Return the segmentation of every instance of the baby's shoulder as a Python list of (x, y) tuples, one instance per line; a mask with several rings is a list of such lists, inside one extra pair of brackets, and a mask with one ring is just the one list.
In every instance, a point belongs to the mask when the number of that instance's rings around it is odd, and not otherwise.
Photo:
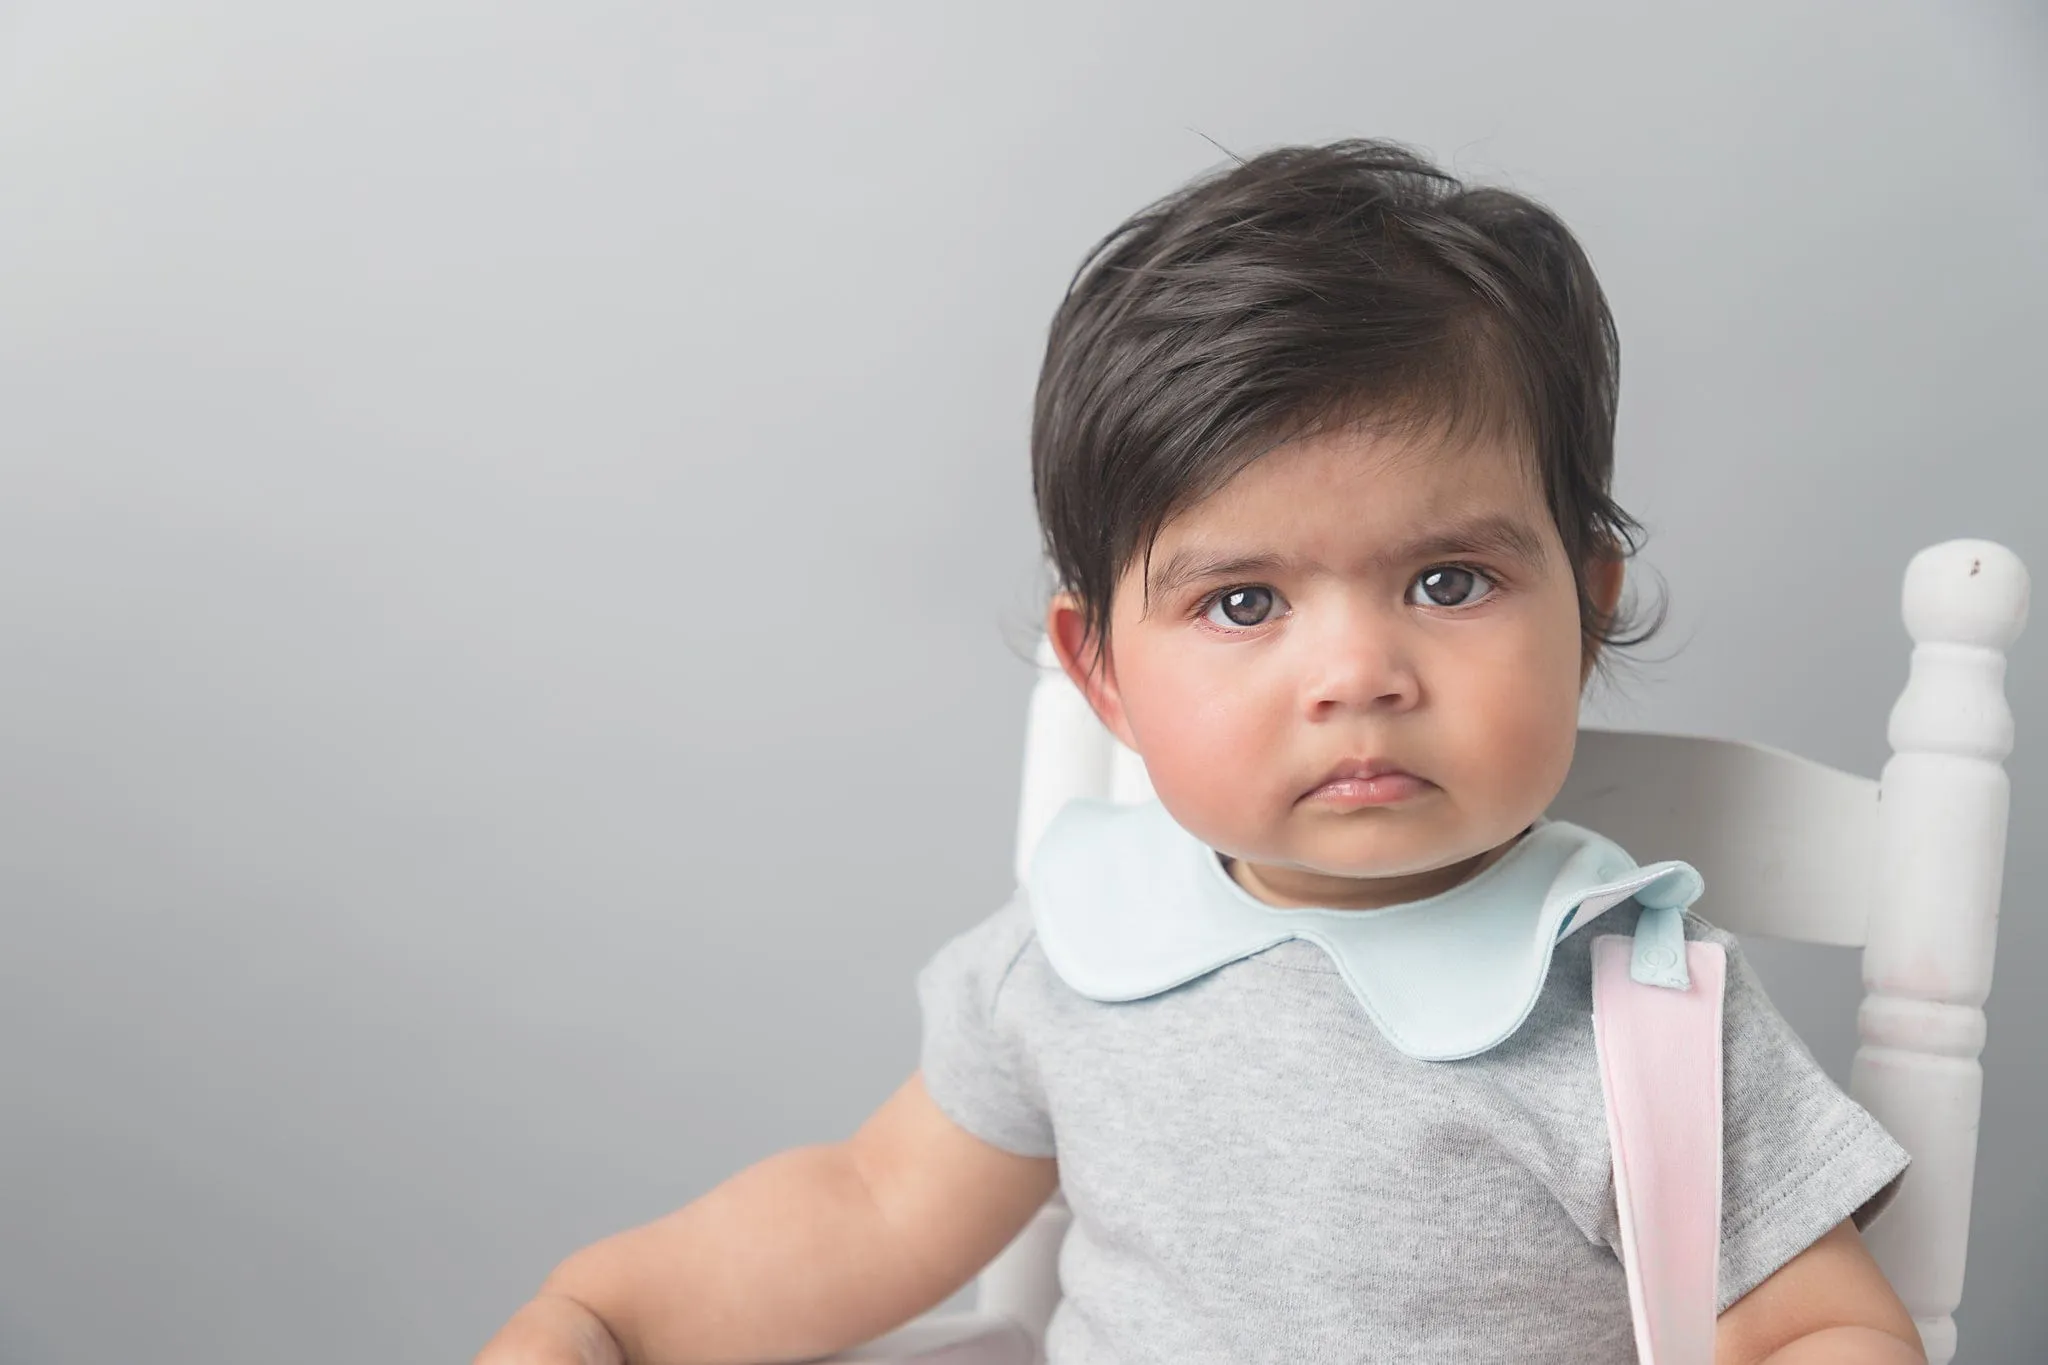
[[(1604, 935), (1632, 937), (1642, 908), (1631, 900), (1603, 914), (1598, 920), (1556, 944), (1545, 981), (1527, 1020), (1514, 1036), (1496, 1050), (1503, 1085), (1526, 1087), (1533, 1094), (1550, 1094), (1575, 1113), (1599, 1096), (1598, 1061), (1591, 1019), (1593, 1004), (1592, 945)], [(1734, 936), (1688, 911), (1683, 920), (1687, 939), (1720, 944), (1730, 955), (1731, 969), (1741, 950)], [(1745, 996), (1733, 1002), (1738, 1010), (1750, 1007)]]
[(1019, 886), (1000, 907), (946, 942), (928, 961), (920, 974), (920, 989), (928, 998), (935, 993), (973, 998), (984, 1011), (993, 1011), (999, 998), (1006, 993), (1021, 968), (1030, 976), (1030, 959), (1044, 960), (1038, 949), (1036, 930), (1026, 892)]
[[(1593, 944), (1603, 936), (1633, 937), (1643, 908), (1632, 899), (1602, 914), (1597, 920), (1559, 942), (1553, 952), (1550, 972), (1543, 993), (1591, 1006), (1592, 960)], [(1741, 952), (1736, 937), (1688, 909), (1681, 914), (1687, 940), (1716, 943), (1733, 957)]]

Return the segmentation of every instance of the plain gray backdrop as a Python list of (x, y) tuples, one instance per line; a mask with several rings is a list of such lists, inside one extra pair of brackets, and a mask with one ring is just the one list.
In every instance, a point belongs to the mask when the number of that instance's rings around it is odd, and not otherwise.
[[(1609, 723), (1752, 738), (1874, 775), (1908, 654), (1896, 596), (1911, 551), (1959, 534), (1999, 539), (2047, 571), (2048, 23), (2021, 3), (1039, 3), (1032, 6), (55, 0), (0, 10), (0, 1363), (464, 1361), (562, 1255), (675, 1206), (775, 1148), (845, 1135), (914, 1065), (916, 967), (1007, 892), (1029, 637), (1043, 590), (1027, 483), (1027, 416), (1047, 319), (1083, 249), (1132, 209), (1235, 152), (1354, 134), (1390, 136), (1552, 203), (1583, 237), (1624, 336), (1619, 495), (1652, 532), (1643, 570), (1667, 581), (1674, 614), (1655, 661), (1594, 708)], [(2043, 811), (2048, 808), (2048, 627), (2038, 622), (2011, 656), (2013, 823), (1960, 1359), (1972, 1365), (2039, 1360), (2048, 1329)], [(1855, 956), (1760, 947), (1777, 997), (1839, 1077), (1854, 1045)]]

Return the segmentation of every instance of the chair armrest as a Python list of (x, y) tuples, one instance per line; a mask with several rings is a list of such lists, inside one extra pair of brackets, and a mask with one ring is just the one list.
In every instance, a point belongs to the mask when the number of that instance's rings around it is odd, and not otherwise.
[(815, 1365), (1037, 1365), (1038, 1354), (1035, 1342), (1023, 1327), (1010, 1319), (977, 1313), (927, 1316), (883, 1337), (822, 1360)]

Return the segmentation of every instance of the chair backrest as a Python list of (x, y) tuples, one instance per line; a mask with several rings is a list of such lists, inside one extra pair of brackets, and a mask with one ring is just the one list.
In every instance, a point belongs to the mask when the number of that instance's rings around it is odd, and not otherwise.
[[(1965, 1260), (1982, 1083), (1980, 1064), (2005, 850), (2009, 787), (2002, 765), (2013, 743), (2013, 720), (2004, 695), (2005, 652), (2024, 625), (2029, 591), (2027, 571), (2012, 551), (1991, 542), (1959, 539), (1922, 550), (1906, 571), (1902, 614), (1914, 645), (1907, 684), (1889, 716), (1891, 758), (1876, 781), (1737, 740), (1582, 729), (1571, 773), (1551, 812), (1655, 857), (1682, 857), (1701, 869), (1709, 892), (1702, 912), (1730, 931), (1863, 949), (1864, 996), (1849, 1090), (1913, 1155), (1914, 1171), (1866, 1241), (1917, 1321), (1931, 1365), (1951, 1360)], [(1109, 735), (1041, 643), (1041, 676), (1030, 699), (1016, 854), (1020, 880), (1039, 836), (1060, 806), (1079, 796), (1138, 802), (1153, 794), (1141, 760)], [(1013, 1316), (1040, 1337), (1058, 1297), (1054, 1259), (1068, 1216), (1057, 1196), (980, 1279), (982, 1307)]]

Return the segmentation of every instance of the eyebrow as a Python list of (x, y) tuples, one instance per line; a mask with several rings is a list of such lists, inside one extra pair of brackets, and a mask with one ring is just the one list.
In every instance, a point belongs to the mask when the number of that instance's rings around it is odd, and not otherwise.
[[(1531, 568), (1540, 565), (1546, 556), (1542, 540), (1521, 521), (1507, 516), (1489, 515), (1454, 523), (1402, 543), (1378, 550), (1369, 559), (1378, 568), (1414, 561), (1474, 554), (1500, 557)], [(1244, 576), (1318, 567), (1296, 558), (1272, 553), (1229, 555), (1185, 547), (1176, 551), (1147, 580), (1146, 597), (1165, 596), (1191, 584), (1213, 578)]]

